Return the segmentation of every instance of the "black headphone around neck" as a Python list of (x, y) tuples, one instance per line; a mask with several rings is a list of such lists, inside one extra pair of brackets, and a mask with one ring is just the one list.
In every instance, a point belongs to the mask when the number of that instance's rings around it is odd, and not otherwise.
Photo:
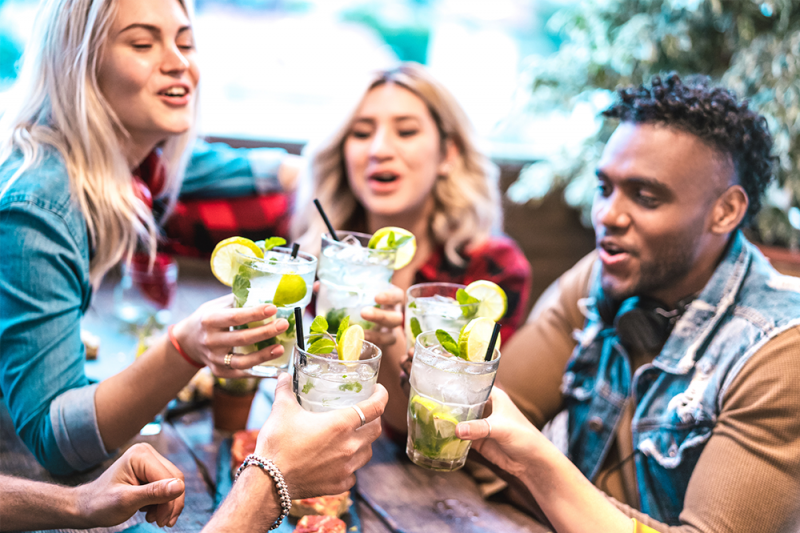
[(675, 324), (694, 297), (680, 301), (676, 309), (670, 310), (661, 302), (655, 299), (643, 296), (636, 296), (628, 298), (621, 302), (606, 296), (601, 289), (597, 302), (598, 312), (604, 323), (614, 326), (621, 344), (629, 351), (636, 353), (643, 353), (654, 354), (660, 352), (667, 340)]

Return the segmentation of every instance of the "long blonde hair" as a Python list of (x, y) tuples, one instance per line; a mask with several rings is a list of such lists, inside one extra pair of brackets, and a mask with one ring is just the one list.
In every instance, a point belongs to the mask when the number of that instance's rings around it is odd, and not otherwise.
[[(130, 137), (99, 89), (97, 71), (104, 45), (117, 11), (117, 0), (45, 0), (40, 8), (32, 37), (25, 52), (19, 78), (12, 89), (10, 104), (0, 118), (0, 166), (18, 151), (23, 157), (23, 163), (0, 192), (0, 199), (24, 172), (39, 163), (44, 148), (51, 146), (59, 151), (65, 162), (72, 196), (76, 200), (85, 219), (94, 254), (90, 266), (90, 281), (97, 286), (105, 273), (122, 259), (130, 257), (141, 243), (154, 257), (159, 231), (151, 210), (136, 196), (131, 172), (120, 141)], [(193, 130), (166, 140), (162, 147), (162, 161), (166, 168), (166, 183), (160, 196), (171, 207), (177, 196), (186, 159), (185, 149), (193, 139)], [(190, 7), (184, 0), (178, 0), (190, 16)]]
[[(434, 79), (420, 64), (404, 63), (397, 68), (379, 73), (369, 85), (362, 99), (373, 89), (384, 84), (395, 84), (412, 92), (425, 103), (438, 129), (444, 155), (447, 141), (452, 141), (457, 149), (458, 155), (449, 173), (438, 178), (433, 188), (434, 208), (429, 227), (431, 235), (437, 244), (443, 245), (447, 258), (454, 264), (461, 265), (464, 261), (459, 252), (467, 243), (479, 241), (501, 226), (502, 214), (497, 179), (497, 167), (476, 148), (471, 125), (462, 109), (448, 90)], [(307, 250), (318, 250), (320, 235), (327, 230), (313, 205), (313, 199), (318, 198), (336, 229), (364, 229), (366, 214), (364, 208), (357, 200), (349, 186), (345, 169), (344, 144), (349, 134), (359, 103), (343, 126), (325, 144), (315, 151), (310, 167), (310, 179), (307, 175), (299, 182), (291, 231), (292, 236)]]

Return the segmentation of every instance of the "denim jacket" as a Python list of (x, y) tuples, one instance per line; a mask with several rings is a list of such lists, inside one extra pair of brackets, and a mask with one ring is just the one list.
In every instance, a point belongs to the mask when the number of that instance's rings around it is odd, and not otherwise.
[(562, 389), (569, 414), (568, 449), (570, 458), (589, 479), (596, 479), (613, 442), (626, 402), (635, 401), (632, 429), (635, 467), (641, 511), (667, 524), (678, 525), (689, 480), (721, 411), (727, 389), (750, 358), (770, 339), (800, 323), (800, 280), (778, 274), (757, 249), (738, 231), (732, 238), (725, 255), (705, 287), (680, 318), (661, 351), (650, 364), (643, 365), (632, 376), (628, 357), (611, 326), (604, 323), (597, 312), (596, 299), (599, 294), (599, 268), (596, 264), (587, 305), (587, 321), (565, 372)]
[[(85, 351), (80, 338), (80, 320), (90, 304), (92, 292), (89, 280), (90, 252), (86, 222), (75, 200), (71, 197), (67, 172), (60, 152), (45, 147), (36, 165), (21, 175), (0, 199), (0, 395), (9, 410), (17, 432), (40, 463), (53, 473), (62, 475), (86, 469), (110, 457), (99, 434), (94, 405), (95, 385), (90, 384), (84, 372)], [(198, 142), (185, 176), (182, 192), (197, 195), (229, 195), (250, 194), (278, 188), (276, 176), (283, 150), (244, 151)], [(21, 164), (22, 156), (17, 153), (0, 165), (0, 192)]]

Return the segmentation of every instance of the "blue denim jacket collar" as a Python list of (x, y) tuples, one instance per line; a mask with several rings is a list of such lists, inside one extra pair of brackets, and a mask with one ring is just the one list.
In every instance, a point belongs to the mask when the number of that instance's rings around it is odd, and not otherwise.
[(743, 282), (752, 259), (751, 253), (744, 244), (744, 237), (738, 230), (732, 237), (726, 253), (709, 281), (699, 295), (688, 307), (677, 323), (661, 352), (654, 360), (652, 364), (661, 370), (675, 374), (687, 374), (694, 366), (698, 351), (708, 338), (734, 301)]

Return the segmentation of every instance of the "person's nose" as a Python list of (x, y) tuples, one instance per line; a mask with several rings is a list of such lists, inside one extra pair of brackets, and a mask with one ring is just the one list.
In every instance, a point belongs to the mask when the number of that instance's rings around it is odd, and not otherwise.
[(383, 161), (389, 159), (393, 156), (393, 150), (394, 148), (390, 134), (386, 128), (380, 127), (377, 130), (370, 146), (370, 158), (377, 161)]
[(615, 191), (607, 197), (602, 197), (596, 198), (593, 213), (594, 224), (595, 228), (600, 227), (604, 227), (611, 230), (622, 230), (627, 229), (630, 225), (632, 220), (624, 198), (619, 192)]
[(162, 72), (169, 74), (181, 74), (189, 68), (190, 62), (181, 49), (177, 45), (173, 44), (172, 45), (165, 47), (164, 57), (162, 63)]

